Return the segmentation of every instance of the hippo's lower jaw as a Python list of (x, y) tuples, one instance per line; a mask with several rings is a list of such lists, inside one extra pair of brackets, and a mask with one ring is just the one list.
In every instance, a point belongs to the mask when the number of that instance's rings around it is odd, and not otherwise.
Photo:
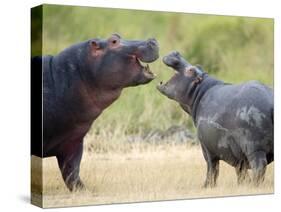
[(167, 84), (163, 84), (162, 80), (156, 87), (158, 91), (159, 91), (164, 95), (171, 99), (173, 99), (172, 91), (170, 91), (166, 85)]
[(145, 67), (144, 65), (142, 71), (144, 75), (147, 79), (153, 80), (154, 78), (155, 80), (156, 75), (151, 71), (149, 66), (148, 63)]
[(141, 67), (141, 72), (142, 70), (143, 75), (149, 79), (153, 80), (156, 76), (150, 69), (149, 65), (146, 63), (150, 63), (154, 61), (154, 60), (149, 62), (145, 62), (140, 59), (137, 57), (136, 56), (136, 61), (137, 65)]
[(163, 93), (165, 86), (162, 81), (155, 87), (162, 93), (164, 94), (166, 93)]
[(156, 76), (151, 70), (148, 64), (143, 62), (138, 58), (136, 56), (132, 56), (135, 58), (136, 64), (133, 66), (138, 68), (134, 70), (138, 72), (138, 73), (135, 77), (133, 81), (128, 85), (129, 87), (132, 86), (136, 86), (146, 84), (150, 82), (157, 77)]

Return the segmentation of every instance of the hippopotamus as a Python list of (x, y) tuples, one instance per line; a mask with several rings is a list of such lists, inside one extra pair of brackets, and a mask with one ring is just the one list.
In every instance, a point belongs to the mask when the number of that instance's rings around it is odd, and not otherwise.
[(35, 57), (31, 59), (31, 67), (33, 73), (43, 71), (43, 142), (33, 140), (31, 146), (31, 154), (41, 157), (47, 157), (56, 156), (64, 182), (70, 191), (74, 191), (86, 188), (85, 187), (79, 176), (80, 165), (83, 149), (83, 139), (89, 130), (92, 124), (97, 117), (120, 96), (122, 89), (132, 86), (136, 86), (146, 84), (153, 80), (155, 76), (150, 70), (148, 63), (155, 61), (159, 56), (159, 46), (157, 41), (153, 38), (146, 40), (123, 40), (119, 34), (114, 34), (107, 39), (91, 39), (71, 46), (54, 56), (49, 55)]
[[(182, 109), (191, 116), (194, 124), (197, 129), (197, 136), (201, 146), (204, 158), (207, 164), (207, 174), (204, 186), (209, 187), (215, 186), (219, 172), (219, 161), (222, 160), (234, 167), (236, 171), (238, 184), (252, 181), (255, 185), (259, 185), (264, 179), (267, 164), (271, 163), (274, 159), (273, 146), (273, 90), (265, 85), (257, 81), (251, 81), (240, 84), (229, 84), (208, 75), (201, 66), (191, 64), (183, 58), (179, 52), (174, 51), (163, 58), (163, 63), (175, 70), (175, 75), (166, 83), (160, 82), (157, 88), (160, 92), (169, 98), (179, 103)], [(251, 169), (253, 174), (251, 179), (248, 173), (248, 169)]]

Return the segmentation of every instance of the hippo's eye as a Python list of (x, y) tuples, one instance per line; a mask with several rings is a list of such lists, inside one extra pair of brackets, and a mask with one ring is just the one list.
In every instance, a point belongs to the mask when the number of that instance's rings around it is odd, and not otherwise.
[(109, 45), (110, 43), (111, 47), (117, 47), (118, 43), (119, 45), (120, 40), (119, 39), (114, 37), (115, 38), (111, 38), (109, 41)]

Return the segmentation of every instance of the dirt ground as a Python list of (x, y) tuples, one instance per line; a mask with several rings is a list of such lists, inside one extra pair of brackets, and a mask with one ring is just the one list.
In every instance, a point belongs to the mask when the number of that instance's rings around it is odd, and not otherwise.
[[(163, 147), (151, 150), (141, 151), (137, 150), (122, 154), (118, 153), (103, 153), (85, 152), (81, 165), (81, 177), (87, 187), (86, 191), (70, 193), (64, 184), (55, 157), (43, 159), (43, 207), (58, 207), (63, 206), (88, 205), (133, 202), (151, 201), (213, 197), (242, 195), (265, 194), (270, 194), (274, 192), (274, 162), (268, 166), (264, 183), (260, 187), (256, 188), (251, 184), (237, 186), (236, 179), (235, 169), (222, 161), (220, 163), (220, 171), (217, 188), (207, 189), (202, 188), (205, 177), (206, 169), (206, 165), (202, 155), (200, 147), (196, 145), (188, 147), (181, 145), (177, 145), (167, 148)], [(39, 187), (37, 185), (39, 175), (34, 174), (32, 180), (33, 188)], [(33, 162), (40, 164), (40, 160), (36, 157), (32, 157)], [(36, 167), (33, 171), (36, 173)]]

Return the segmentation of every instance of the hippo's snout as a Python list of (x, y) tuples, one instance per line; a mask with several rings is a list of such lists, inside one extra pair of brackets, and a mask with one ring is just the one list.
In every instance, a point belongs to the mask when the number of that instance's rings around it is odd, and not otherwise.
[(173, 51), (167, 55), (163, 57), (163, 63), (167, 65), (167, 66), (176, 67), (181, 61), (181, 56), (179, 52), (177, 51)]
[(180, 58), (181, 56), (181, 54), (177, 51), (173, 51), (168, 55), (171, 57)]
[(159, 91), (163, 94), (165, 95), (165, 86), (162, 81), (156, 86), (156, 87), (158, 91)]
[(175, 93), (172, 85), (169, 85), (169, 83), (165, 83), (165, 84), (161, 81), (156, 87), (158, 91), (159, 91), (164, 95), (171, 99), (174, 99), (175, 97)]
[(157, 47), (157, 49), (159, 45), (158, 44), (157, 40), (155, 38), (151, 38), (147, 40), (148, 45), (149, 45), (153, 48)]
[(164, 64), (172, 68), (176, 71), (178, 72), (182, 72), (185, 68), (189, 67), (190, 65), (181, 55), (178, 51), (172, 51), (172, 52), (165, 56), (164, 56), (162, 60)]
[(164, 56), (162, 60), (164, 64), (175, 69), (176, 70), (177, 70), (179, 65), (180, 65), (180, 58), (177, 57), (173, 55), (168, 55)]
[(143, 62), (149, 63), (154, 61), (159, 58), (159, 46), (157, 40), (153, 38), (151, 38), (144, 42), (140, 45), (139, 45), (138, 49), (138, 53), (137, 54), (139, 59)]

